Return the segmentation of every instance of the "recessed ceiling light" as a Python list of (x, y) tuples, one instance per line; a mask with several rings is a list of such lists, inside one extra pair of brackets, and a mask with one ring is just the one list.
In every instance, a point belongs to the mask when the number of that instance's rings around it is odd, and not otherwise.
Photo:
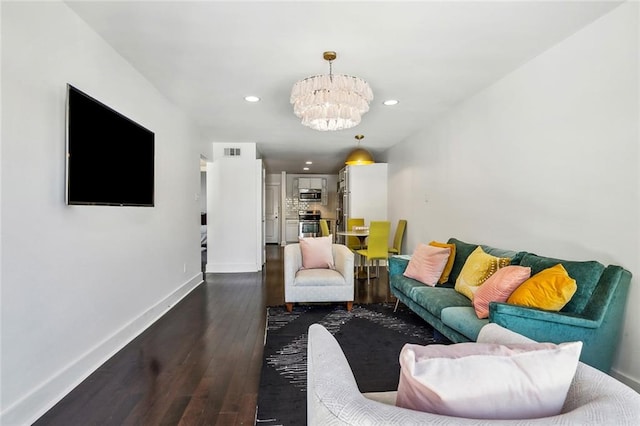
[(250, 95), (251, 96), (247, 96), (244, 98), (247, 102), (251, 102), (253, 103), (261, 101), (259, 97)]
[(385, 100), (383, 103), (384, 105), (389, 106), (397, 105), (399, 102), (400, 101), (393, 99), (389, 99), (391, 100)]
[(305, 164), (310, 165), (314, 163), (311, 161), (306, 161)]
[(303, 169), (304, 171), (308, 171), (309, 169), (309, 167), (304, 167)]

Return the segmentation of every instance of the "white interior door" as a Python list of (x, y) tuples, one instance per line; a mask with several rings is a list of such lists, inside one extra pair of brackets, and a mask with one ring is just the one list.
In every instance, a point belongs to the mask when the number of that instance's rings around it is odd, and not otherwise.
[(280, 191), (280, 184), (273, 184), (267, 183), (265, 191), (265, 243), (279, 243), (280, 239), (279, 201)]

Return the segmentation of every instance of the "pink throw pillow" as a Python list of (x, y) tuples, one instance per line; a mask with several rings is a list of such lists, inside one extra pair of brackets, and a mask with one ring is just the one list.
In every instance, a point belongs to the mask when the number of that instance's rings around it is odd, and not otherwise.
[(450, 254), (450, 248), (437, 247), (420, 243), (414, 252), (403, 275), (417, 280), (428, 286), (435, 286), (440, 278), (443, 272)]
[(473, 303), (476, 314), (481, 319), (489, 317), (489, 303), (493, 301), (496, 302), (506, 302), (509, 297), (515, 289), (519, 287), (523, 282), (530, 278), (531, 272), (531, 268), (522, 266), (511, 265), (499, 269), (484, 282), (476, 291), (473, 299)]
[(315, 237), (299, 238), (300, 247), (302, 256), (302, 267), (305, 269), (334, 269), (332, 246), (332, 235), (324, 237)]
[(582, 341), (557, 344), (549, 343), (535, 343), (502, 345), (490, 343), (463, 343), (448, 345), (423, 345), (406, 344), (399, 355), (401, 369), (396, 402), (397, 406), (420, 411), (449, 416), (478, 419), (498, 419), (521, 420), (554, 416), (560, 414), (577, 367), (582, 346)]

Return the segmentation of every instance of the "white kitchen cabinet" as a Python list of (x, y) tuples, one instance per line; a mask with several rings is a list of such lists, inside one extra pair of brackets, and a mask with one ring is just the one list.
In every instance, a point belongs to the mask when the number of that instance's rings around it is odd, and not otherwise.
[(304, 178), (300, 177), (302, 178), (298, 178), (298, 189), (316, 189), (321, 190), (326, 187), (326, 178), (315, 177), (311, 178)]
[(299, 226), (299, 219), (286, 219), (285, 224), (285, 236), (286, 242), (298, 242)]
[(298, 189), (311, 189), (311, 178), (298, 178)]
[(310, 181), (310, 189), (320, 189), (326, 188), (326, 179), (322, 178), (311, 178)]

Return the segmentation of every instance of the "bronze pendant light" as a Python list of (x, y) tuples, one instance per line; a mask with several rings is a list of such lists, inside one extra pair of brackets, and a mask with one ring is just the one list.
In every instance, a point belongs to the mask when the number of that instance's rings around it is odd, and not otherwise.
[(345, 161), (345, 165), (369, 165), (375, 163), (373, 156), (365, 149), (359, 146), (360, 142), (364, 137), (364, 135), (356, 135), (355, 138), (358, 142), (357, 146), (347, 157)]

